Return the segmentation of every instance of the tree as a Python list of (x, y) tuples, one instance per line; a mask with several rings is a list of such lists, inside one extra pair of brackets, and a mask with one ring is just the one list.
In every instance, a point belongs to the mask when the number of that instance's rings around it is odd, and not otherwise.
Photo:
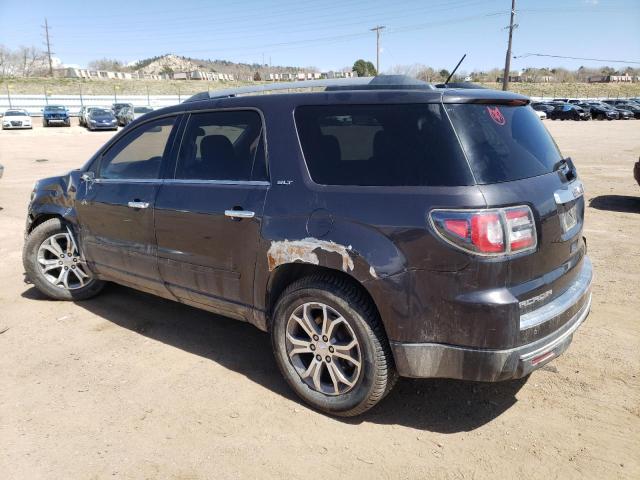
[(364, 59), (358, 59), (353, 66), (352, 71), (356, 73), (358, 77), (373, 76), (377, 75), (376, 69), (372, 62), (363, 60)]
[(159, 72), (162, 74), (164, 74), (168, 76), (172, 76), (174, 72), (173, 68), (172, 68), (168, 65), (164, 65), (161, 71)]
[(114, 59), (103, 58), (103, 59), (94, 60), (88, 63), (88, 68), (92, 70), (99, 70), (120, 72), (121, 71), (128, 70), (124, 62)]
[(261, 81), (262, 79), (259, 71), (256, 71), (253, 77), (253, 80), (256, 81)]
[(377, 75), (377, 71), (375, 67), (372, 62), (368, 61), (366, 63), (367, 76), (375, 76)]
[(438, 72), (440, 76), (443, 80), (445, 80), (449, 77), (450, 73), (447, 69), (442, 69)]
[(367, 75), (367, 67), (366, 62), (362, 59), (358, 59), (353, 65), (352, 71), (355, 72), (358, 77), (362, 77)]

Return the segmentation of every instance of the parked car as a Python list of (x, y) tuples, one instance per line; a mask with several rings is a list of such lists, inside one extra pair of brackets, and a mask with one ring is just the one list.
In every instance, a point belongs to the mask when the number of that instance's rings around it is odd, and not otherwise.
[(534, 112), (536, 113), (540, 120), (544, 120), (547, 119), (547, 115), (544, 111), (536, 110), (534, 108)]
[(85, 126), (84, 119), (87, 109), (87, 107), (83, 106), (81, 106), (78, 112), (78, 120), (79, 126)]
[(117, 117), (119, 112), (124, 108), (127, 107), (131, 107), (134, 105), (130, 103), (113, 103), (111, 108), (115, 116)]
[(393, 387), (396, 377), (440, 377), (493, 382), (526, 376), (565, 351), (590, 310), (592, 269), (583, 237), (584, 191), (572, 161), (564, 157), (522, 95), (485, 89), (433, 89), (423, 82), (384, 77), (324, 81), (325, 92), (282, 94), (291, 84), (268, 85), (277, 94), (257, 95), (265, 86), (199, 94), (180, 104), (151, 112), (111, 139), (80, 169), (38, 181), (29, 206), (23, 260), (28, 279), (49, 298), (78, 301), (97, 295), (108, 280), (251, 323), (269, 332), (277, 364), (294, 392), (322, 412), (343, 416), (359, 415), (380, 401)]
[[(640, 160), (634, 164), (634, 178), (640, 187)], [(0, 171), (0, 175), (1, 177), (1, 173)], [(0, 167), (1, 169), (1, 165)]]
[(543, 112), (548, 115), (555, 107), (553, 104), (542, 102), (532, 102), (531, 105), (534, 110)]
[(88, 113), (88, 108), (90, 107), (84, 105), (80, 107), (78, 114), (78, 121), (80, 126), (85, 126), (86, 128), (86, 116)]
[(635, 118), (634, 112), (630, 110), (627, 106), (618, 105), (614, 105), (612, 106), (619, 114), (619, 119), (624, 120), (632, 119)]
[(110, 109), (96, 108), (90, 108), (86, 120), (87, 128), (90, 130), (117, 130), (117, 120), (113, 113)]
[(593, 119), (604, 120), (617, 120), (619, 117), (619, 113), (615, 109), (608, 105), (600, 102), (585, 102), (578, 105), (585, 110), (590, 112)]
[(89, 114), (92, 109), (106, 109), (106, 107), (94, 106), (82, 106), (79, 111), (78, 117), (79, 119), (79, 125), (81, 126), (88, 127), (88, 118)]
[(130, 122), (130, 118), (133, 118), (132, 109), (134, 107), (130, 107), (128, 106), (121, 109), (120, 109), (116, 115), (117, 122), (119, 126), (125, 126)]
[(43, 110), (43, 127), (48, 127), (54, 125), (62, 125), (68, 127), (71, 125), (69, 113), (66, 107), (61, 105), (46, 105)]
[(633, 113), (634, 118), (640, 118), (640, 105), (635, 102), (628, 100), (605, 100), (605, 102), (613, 107), (613, 108), (627, 110)]
[(124, 126), (136, 119), (140, 118), (141, 116), (151, 112), (154, 110), (152, 107), (146, 106), (136, 106), (134, 107), (126, 107), (121, 110), (118, 116), (118, 124)]
[(551, 112), (547, 115), (549, 119), (554, 120), (577, 120), (575, 121), (584, 120), (588, 120), (592, 117), (590, 111), (586, 111), (579, 106), (567, 103), (558, 103)]
[(32, 129), (32, 120), (29, 114), (26, 110), (22, 109), (9, 109), (4, 112), (2, 120), (2, 130), (11, 129)]
[(2, 164), (0, 164), (0, 178), (2, 178), (4, 172), (4, 168)]

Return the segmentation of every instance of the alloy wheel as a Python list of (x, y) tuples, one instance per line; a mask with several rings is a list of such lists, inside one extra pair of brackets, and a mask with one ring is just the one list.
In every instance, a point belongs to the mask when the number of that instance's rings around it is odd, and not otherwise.
[(92, 279), (92, 275), (87, 267), (86, 262), (79, 252), (71, 233), (57, 233), (48, 237), (40, 246), (37, 253), (37, 263), (40, 270), (47, 281), (57, 287), (69, 290), (73, 290), (81, 288), (87, 285)]
[(294, 310), (286, 325), (286, 349), (290, 361), (302, 380), (313, 390), (328, 395), (339, 395), (349, 392), (356, 384), (360, 375), (362, 363), (361, 349), (354, 331), (344, 317), (327, 304), (313, 302), (301, 305)]

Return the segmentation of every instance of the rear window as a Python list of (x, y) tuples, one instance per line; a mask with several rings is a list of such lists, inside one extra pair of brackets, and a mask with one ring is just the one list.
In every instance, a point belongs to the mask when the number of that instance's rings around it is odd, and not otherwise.
[(441, 104), (404, 104), (400, 105), (341, 105), (301, 106), (296, 109), (295, 117), (302, 148), (311, 178), (315, 183), (327, 185), (386, 186), (456, 186), (473, 184), (473, 180), (462, 151)]
[(488, 105), (472, 104), (453, 104), (446, 107), (468, 159), (478, 184), (486, 184), (517, 180), (545, 174), (551, 172), (556, 163), (561, 160), (561, 155), (557, 146), (548, 132), (531, 108), (523, 106)]

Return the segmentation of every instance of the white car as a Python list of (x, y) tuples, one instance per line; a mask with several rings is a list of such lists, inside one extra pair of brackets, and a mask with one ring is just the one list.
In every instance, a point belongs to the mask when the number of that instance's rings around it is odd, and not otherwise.
[(32, 129), (32, 120), (29, 114), (26, 110), (18, 109), (10, 109), (6, 110), (2, 119), (2, 129)]
[(538, 116), (540, 120), (544, 120), (547, 119), (547, 115), (544, 111), (534, 110), (535, 112)]

